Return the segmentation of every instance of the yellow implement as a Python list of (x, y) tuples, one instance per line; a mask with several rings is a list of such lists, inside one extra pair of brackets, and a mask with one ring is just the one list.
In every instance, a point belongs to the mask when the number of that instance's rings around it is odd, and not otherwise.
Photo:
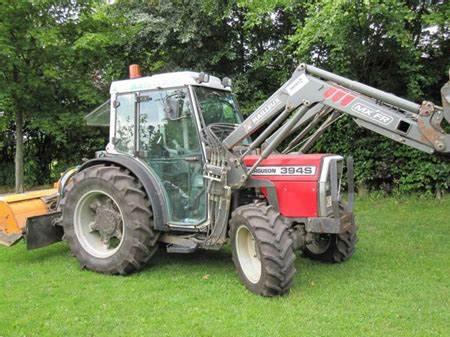
[(56, 200), (57, 190), (55, 187), (54, 189), (50, 189), (28, 192), (20, 194), (11, 194), (0, 197), (0, 244), (11, 246), (21, 238), (22, 238), (26, 223), (27, 218), (34, 216), (43, 215), (48, 213), (52, 203)]

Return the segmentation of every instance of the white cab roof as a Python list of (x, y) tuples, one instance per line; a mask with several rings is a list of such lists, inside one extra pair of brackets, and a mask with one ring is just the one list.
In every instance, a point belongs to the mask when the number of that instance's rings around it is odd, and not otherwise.
[(143, 77), (135, 79), (131, 79), (111, 82), (110, 94), (137, 91), (178, 87), (188, 85), (194, 85), (208, 87), (216, 89), (230, 91), (230, 88), (223, 86), (220, 79), (214, 76), (209, 76), (209, 82), (198, 83), (197, 79), (201, 73), (186, 71), (181, 72), (177, 72), (158, 74), (151, 76)]

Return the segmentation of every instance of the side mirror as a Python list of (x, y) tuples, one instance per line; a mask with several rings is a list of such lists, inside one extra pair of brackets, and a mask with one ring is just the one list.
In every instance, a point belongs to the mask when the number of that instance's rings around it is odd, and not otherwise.
[(164, 107), (165, 117), (170, 120), (175, 120), (179, 119), (183, 117), (182, 115), (185, 96), (185, 93), (182, 91), (176, 91), (175, 93), (166, 97)]

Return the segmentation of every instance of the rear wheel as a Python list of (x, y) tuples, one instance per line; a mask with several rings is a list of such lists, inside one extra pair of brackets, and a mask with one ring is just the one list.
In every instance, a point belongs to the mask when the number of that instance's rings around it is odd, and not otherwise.
[(82, 267), (99, 272), (113, 274), (127, 274), (141, 269), (155, 253), (157, 249), (158, 232), (153, 231), (153, 217), (150, 203), (142, 187), (135, 177), (131, 176), (129, 172), (121, 168), (114, 166), (97, 165), (86, 169), (74, 175), (67, 185), (61, 205), (63, 217), (64, 237)]
[(265, 296), (274, 296), (287, 294), (291, 288), (296, 270), (294, 265), (295, 255), (293, 251), (293, 243), (288, 232), (288, 228), (279, 215), (272, 207), (261, 203), (242, 206), (234, 210), (230, 223), (230, 237), (234, 264), (244, 285), (252, 292)]

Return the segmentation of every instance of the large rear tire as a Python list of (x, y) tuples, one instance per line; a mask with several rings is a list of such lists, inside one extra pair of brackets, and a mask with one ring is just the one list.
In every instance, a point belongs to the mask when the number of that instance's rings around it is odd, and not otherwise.
[(235, 210), (230, 221), (230, 236), (233, 260), (242, 283), (253, 293), (269, 297), (283, 295), (289, 293), (296, 271), (294, 263), (295, 259), (293, 248), (293, 242), (289, 235), (288, 228), (281, 218), (280, 214), (274, 210), (272, 206), (261, 203), (242, 206)]
[(64, 196), (60, 204), (62, 211), (62, 224), (64, 228), (64, 237), (82, 267), (98, 272), (110, 274), (127, 274), (140, 270), (149, 260), (157, 250), (159, 233), (153, 230), (153, 216), (150, 203), (142, 186), (135, 177), (125, 169), (115, 166), (95, 165), (75, 174), (70, 180), (64, 192)]

